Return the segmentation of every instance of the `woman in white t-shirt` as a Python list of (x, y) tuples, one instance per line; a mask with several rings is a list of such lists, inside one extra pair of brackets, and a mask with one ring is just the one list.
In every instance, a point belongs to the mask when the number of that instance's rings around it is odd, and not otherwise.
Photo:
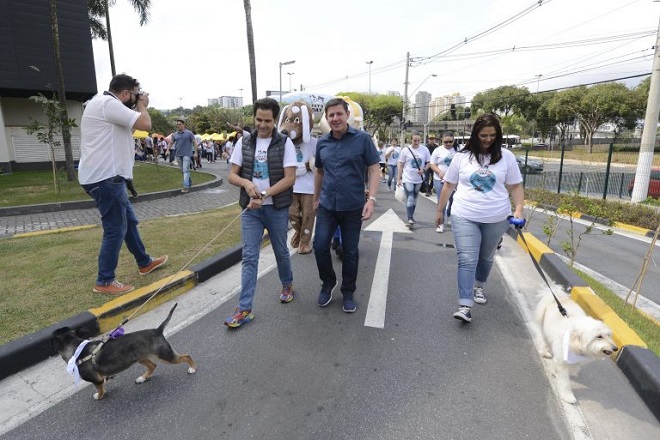
[(401, 147), (399, 146), (396, 139), (392, 139), (391, 144), (386, 150), (385, 155), (385, 159), (387, 160), (388, 172), (388, 182), (387, 180), (388, 191), (391, 191), (392, 182), (396, 177), (398, 175), (397, 170), (398, 159), (401, 151)]
[(486, 300), (483, 289), (492, 267), (494, 255), (498, 242), (509, 226), (508, 218), (511, 214), (510, 192), (515, 206), (514, 218), (523, 218), (524, 193), (522, 183), (522, 177), (514, 155), (509, 151), (502, 148), (502, 131), (499, 119), (495, 114), (484, 114), (476, 119), (471, 136), (464, 149), (455, 155), (444, 176), (444, 183), (437, 210), (436, 222), (438, 226), (444, 222), (444, 211), (451, 193), (456, 190), (452, 212), (452, 227), (458, 259), (458, 289), (459, 309), (452, 317), (467, 322), (471, 322), (471, 309), (474, 303), (485, 304)]
[[(454, 145), (455, 142), (453, 132), (449, 131), (445, 131), (442, 135), (442, 145), (435, 148), (431, 156), (429, 167), (434, 172), (434, 186), (437, 196), (437, 201), (439, 204), (441, 191), (444, 184), (444, 176), (451, 162), (457, 151)], [(445, 223), (447, 223), (450, 215), (450, 210), (453, 199), (450, 195), (449, 204), (445, 212)], [(444, 232), (444, 222), (436, 226), (436, 232), (440, 233)]]
[(414, 213), (426, 166), (430, 160), (430, 153), (426, 146), (421, 145), (421, 138), (419, 134), (412, 135), (412, 144), (401, 151), (398, 163), (398, 169), (397, 186), (403, 185), (406, 196), (407, 227), (412, 228), (415, 223), (414, 217)]

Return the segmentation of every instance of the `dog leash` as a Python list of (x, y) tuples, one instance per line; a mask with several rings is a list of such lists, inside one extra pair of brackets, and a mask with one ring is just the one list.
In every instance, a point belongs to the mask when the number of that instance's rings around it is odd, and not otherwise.
[(123, 326), (142, 308), (159, 293), (165, 288), (169, 286), (174, 277), (181, 272), (192, 263), (192, 261), (196, 258), (215, 241), (237, 220), (249, 209), (246, 207), (231, 221), (189, 260), (176, 272), (170, 276), (164, 284), (160, 287), (143, 303), (126, 318), (122, 322), (119, 326), (118, 326), (103, 339), (107, 342), (107, 338), (114, 338), (123, 335)]
[(542, 278), (545, 282), (549, 289), (558, 307), (559, 312), (562, 316), (567, 317), (567, 312), (558, 299), (548, 281), (542, 269), (539, 264), (534, 258), (532, 254), (529, 246), (522, 232), (522, 229), (526, 223), (526, 219), (517, 219), (510, 215), (507, 219), (514, 228), (518, 235), (522, 240), (525, 245), (527, 251), (535, 267)]

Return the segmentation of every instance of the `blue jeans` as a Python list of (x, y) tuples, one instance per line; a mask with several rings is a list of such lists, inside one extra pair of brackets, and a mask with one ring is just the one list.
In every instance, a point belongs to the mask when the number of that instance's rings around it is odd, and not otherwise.
[(392, 182), (396, 178), (397, 174), (397, 169), (398, 169), (397, 165), (388, 165), (388, 171), (389, 169), (388, 175), (387, 187), (391, 190)]
[(241, 215), (242, 251), (242, 268), (241, 281), (242, 287), (239, 302), (239, 310), (251, 310), (257, 282), (259, 257), (264, 229), (267, 229), (276, 259), (279, 277), (283, 286), (292, 284), (293, 277), (289, 251), (286, 243), (289, 211), (288, 207), (277, 210), (273, 205), (264, 205), (260, 209), (248, 210)]
[(133, 255), (139, 268), (148, 265), (151, 261), (151, 257), (147, 254), (137, 228), (138, 220), (133, 209), (132, 205), (129, 201), (125, 181), (120, 178), (111, 178), (93, 184), (83, 185), (84, 191), (93, 198), (100, 213), (103, 230), (103, 237), (98, 259), (98, 273), (96, 285), (107, 285), (115, 279), (115, 270), (117, 266), (122, 243), (125, 242), (128, 249)]
[(192, 158), (188, 156), (178, 156), (177, 159), (178, 159), (179, 167), (183, 174), (183, 188), (189, 188), (192, 186), (192, 182), (190, 172), (190, 166)]
[(452, 227), (458, 258), (458, 287), (459, 305), (472, 307), (474, 303), (473, 298), (473, 289), (476, 281), (482, 284), (486, 282), (491, 270), (498, 242), (509, 226), (507, 219), (494, 223), (480, 223), (456, 216), (452, 216)]
[(407, 197), (406, 202), (406, 206), (407, 216), (408, 220), (414, 220), (414, 212), (415, 210), (419, 192), (421, 187), (421, 183), (413, 184), (415, 183), (403, 183), (404, 190)]
[(342, 266), (342, 280), (341, 291), (345, 298), (352, 298), (355, 291), (359, 259), (358, 247), (362, 222), (362, 209), (350, 211), (331, 211), (319, 205), (317, 211), (314, 242), (313, 246), (316, 262), (323, 288), (331, 288), (335, 283), (337, 279), (333, 266), (330, 250), (331, 241), (337, 227), (340, 226), (343, 251)]

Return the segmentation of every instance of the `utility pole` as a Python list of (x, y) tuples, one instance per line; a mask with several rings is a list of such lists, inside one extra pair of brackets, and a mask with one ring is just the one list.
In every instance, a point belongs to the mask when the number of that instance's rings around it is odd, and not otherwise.
[(654, 148), (658, 124), (658, 119), (660, 108), (660, 21), (659, 21), (656, 39), (654, 56), (649, 93), (638, 161), (635, 176), (635, 180), (631, 197), (632, 203), (638, 203), (643, 201), (647, 198), (650, 175), (653, 160)]
[(407, 51), (406, 60), (405, 78), (404, 87), (404, 94), (402, 114), (402, 121), (400, 139), (399, 144), (403, 149), (405, 138), (405, 134), (404, 130), (407, 119), (408, 94), (408, 79), (410, 60), (410, 55)]

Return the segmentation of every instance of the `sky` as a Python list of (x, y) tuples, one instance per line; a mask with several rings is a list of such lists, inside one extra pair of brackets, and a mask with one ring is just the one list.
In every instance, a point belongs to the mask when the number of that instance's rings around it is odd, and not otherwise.
[[(660, 3), (652, 0), (543, 0), (539, 7), (538, 0), (337, 0), (322, 2), (311, 0), (251, 0), (256, 60), (258, 98), (266, 96), (266, 90), (280, 91), (280, 71), (283, 90), (304, 88), (307, 92), (334, 95), (340, 92), (386, 93), (397, 90), (403, 97), (406, 80), (406, 54), (410, 53), (410, 66), (408, 70), (408, 95), (424, 90), (434, 97), (457, 93), (469, 99), (478, 92), (504, 85), (526, 86), (532, 92), (548, 90), (650, 73), (660, 14)], [(209, 104), (208, 99), (223, 96), (241, 96), (246, 104), (252, 101), (244, 6), (241, 0), (152, 0), (149, 24), (142, 26), (129, 0), (117, 0), (110, 14), (117, 73), (126, 73), (138, 79), (150, 96), (150, 106), (163, 110)], [(93, 40), (98, 92), (107, 89), (111, 76), (107, 41)], [(632, 88), (642, 77), (624, 81)], [(296, 61), (281, 68), (280, 63)]]

